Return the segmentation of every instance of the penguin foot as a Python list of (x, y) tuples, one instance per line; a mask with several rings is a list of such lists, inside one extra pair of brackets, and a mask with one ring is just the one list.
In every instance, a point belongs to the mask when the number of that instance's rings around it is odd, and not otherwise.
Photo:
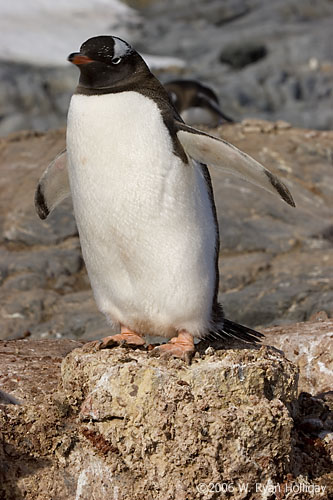
[(100, 344), (99, 349), (103, 349), (108, 347), (112, 347), (117, 345), (134, 346), (141, 346), (145, 344), (145, 340), (137, 334), (118, 334), (106, 337), (102, 339)]
[(108, 347), (112, 347), (117, 345), (132, 346), (142, 346), (145, 344), (145, 340), (142, 336), (137, 333), (132, 331), (126, 327), (125, 328), (122, 324), (121, 329), (121, 333), (106, 337), (102, 339), (100, 344), (99, 349), (103, 349)]
[(173, 338), (167, 343), (156, 347), (151, 351), (150, 355), (153, 356), (170, 357), (174, 357), (182, 359), (189, 363), (192, 357), (195, 352), (195, 348), (193, 338), (191, 334), (185, 331), (181, 331), (178, 336)]

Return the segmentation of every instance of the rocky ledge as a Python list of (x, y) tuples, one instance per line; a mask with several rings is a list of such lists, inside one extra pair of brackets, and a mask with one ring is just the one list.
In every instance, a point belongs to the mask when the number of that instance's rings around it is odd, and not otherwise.
[(328, 392), (316, 398), (306, 393), (297, 394), (298, 369), (281, 352), (265, 345), (259, 349), (200, 349), (189, 366), (179, 360), (151, 358), (146, 350), (133, 350), (121, 347), (97, 351), (93, 342), (83, 345), (73, 341), (20, 340), (1, 342), (2, 374), (5, 389), (22, 402), (8, 399), (4, 393), (0, 410), (1, 442), (0, 449), (1, 465), (0, 498), (6, 500), (63, 500), (113, 499), (122, 500), (157, 500), (216, 499), (227, 489), (227, 498), (254, 500), (272, 498), (273, 487), (275, 498), (302, 499), (314, 498), (329, 499), (333, 493), (332, 461), (333, 455), (333, 401)]

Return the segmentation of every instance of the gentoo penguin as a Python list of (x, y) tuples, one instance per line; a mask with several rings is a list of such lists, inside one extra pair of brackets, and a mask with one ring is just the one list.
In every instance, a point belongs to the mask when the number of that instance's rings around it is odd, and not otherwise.
[(119, 343), (144, 345), (144, 334), (164, 336), (171, 341), (156, 348), (158, 353), (186, 359), (194, 350), (194, 339), (215, 335), (223, 338), (232, 337), (254, 343), (263, 335), (226, 319), (217, 298), (219, 278), (218, 268), (219, 234), (211, 181), (206, 164), (233, 173), (279, 196), (290, 205), (295, 205), (286, 186), (256, 161), (227, 142), (185, 125), (170, 101), (167, 91), (153, 75), (139, 54), (125, 41), (113, 36), (97, 36), (86, 41), (77, 53), (72, 53), (67, 59), (80, 69), (80, 79), (69, 106), (67, 129), (67, 151), (60, 154), (48, 168), (38, 184), (35, 201), (39, 216), (44, 219), (63, 198), (71, 193), (83, 255), (97, 305), (112, 323), (120, 325), (121, 333), (104, 339), (101, 348)]
[(215, 92), (209, 87), (195, 80), (187, 80), (173, 80), (165, 83), (164, 86), (168, 92), (172, 102), (184, 121), (189, 125), (196, 125), (200, 124), (215, 127), (224, 122), (233, 122), (234, 120), (229, 117), (221, 110), (219, 101)]

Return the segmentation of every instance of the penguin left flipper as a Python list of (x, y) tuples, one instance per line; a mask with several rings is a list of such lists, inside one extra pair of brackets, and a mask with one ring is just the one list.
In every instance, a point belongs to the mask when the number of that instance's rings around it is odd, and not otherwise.
[(231, 144), (224, 140), (213, 136), (177, 121), (176, 124), (177, 130), (177, 136), (186, 153), (193, 159), (209, 166), (216, 166), (228, 173), (232, 174), (260, 187), (276, 195), (277, 194), (289, 205), (295, 207), (295, 203), (289, 190), (278, 178), (258, 162), (254, 159)]
[(38, 183), (35, 194), (35, 206), (38, 216), (42, 219), (46, 219), (56, 206), (71, 194), (70, 190), (67, 167), (67, 153), (65, 149), (52, 161), (44, 172)]

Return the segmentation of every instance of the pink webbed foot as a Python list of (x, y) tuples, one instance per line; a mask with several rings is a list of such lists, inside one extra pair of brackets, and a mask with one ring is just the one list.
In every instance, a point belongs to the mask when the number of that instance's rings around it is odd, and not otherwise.
[(151, 352), (151, 356), (173, 357), (179, 358), (185, 361), (189, 362), (195, 352), (195, 348), (193, 339), (192, 335), (185, 331), (181, 331), (178, 336), (171, 339), (168, 343), (155, 347)]
[(106, 337), (102, 339), (100, 344), (99, 349), (116, 346), (118, 345), (135, 347), (136, 346), (143, 346), (145, 343), (145, 339), (139, 334), (133, 331), (122, 325), (121, 328), (121, 333)]

